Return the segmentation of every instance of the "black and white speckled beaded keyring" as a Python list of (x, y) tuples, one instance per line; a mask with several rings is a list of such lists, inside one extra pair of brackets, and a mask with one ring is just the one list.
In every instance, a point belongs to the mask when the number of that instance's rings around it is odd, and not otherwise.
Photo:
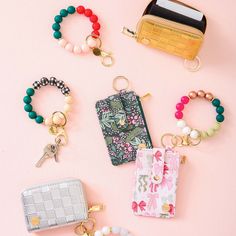
[[(67, 136), (65, 131), (65, 127), (67, 120), (68, 112), (71, 110), (72, 98), (69, 94), (70, 94), (70, 89), (65, 84), (62, 80), (58, 80), (54, 77), (49, 78), (44, 77), (39, 80), (41, 81), (36, 81), (33, 83), (33, 87), (28, 88), (26, 91), (26, 95), (23, 99), (25, 104), (24, 109), (28, 114), (29, 118), (35, 120), (39, 124), (44, 124), (49, 127), (49, 132), (55, 136), (55, 144), (49, 144), (45, 147), (44, 151), (44, 155), (36, 165), (38, 167), (40, 167), (44, 160), (49, 157), (53, 156), (57, 162), (56, 156), (58, 147), (63, 145), (67, 143)], [(51, 117), (44, 119), (44, 117), (38, 114), (33, 110), (33, 106), (31, 104), (32, 100), (32, 96), (34, 95), (36, 90), (38, 90), (43, 86), (47, 86), (47, 85), (56, 87), (60, 89), (62, 94), (65, 95), (65, 103), (63, 111), (56, 111), (52, 113)]]

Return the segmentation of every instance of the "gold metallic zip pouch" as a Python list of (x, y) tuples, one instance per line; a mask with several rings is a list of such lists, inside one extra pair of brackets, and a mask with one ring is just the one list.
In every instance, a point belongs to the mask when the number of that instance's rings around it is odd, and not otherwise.
[(137, 25), (136, 32), (134, 32), (124, 27), (123, 33), (136, 39), (139, 43), (164, 51), (173, 55), (178, 56), (190, 61), (197, 59), (198, 64), (195, 69), (198, 69), (200, 62), (197, 56), (202, 45), (206, 28), (206, 17), (199, 11), (177, 1), (155, 0), (149, 4)]

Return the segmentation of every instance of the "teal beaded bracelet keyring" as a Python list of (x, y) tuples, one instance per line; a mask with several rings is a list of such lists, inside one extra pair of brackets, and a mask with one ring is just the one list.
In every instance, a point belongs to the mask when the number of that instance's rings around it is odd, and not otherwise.
[[(52, 26), (53, 31), (53, 37), (58, 40), (59, 45), (63, 48), (64, 48), (69, 52), (73, 53), (75, 55), (81, 55), (86, 54), (91, 51), (92, 51), (95, 56), (100, 56), (102, 64), (107, 67), (111, 66), (114, 64), (114, 60), (111, 54), (111, 53), (106, 52), (101, 49), (102, 43), (101, 39), (100, 38), (100, 33), (99, 31), (101, 26), (99, 22), (98, 23), (98, 19), (97, 15), (95, 15), (91, 9), (87, 9), (83, 6), (78, 6), (76, 9), (74, 6), (70, 6), (66, 9), (61, 9), (59, 14), (54, 17), (54, 21), (55, 21)], [(60, 23), (62, 23), (63, 19), (69, 15), (76, 13), (76, 11), (79, 15), (83, 15), (89, 18), (89, 19), (92, 24), (93, 31), (92, 31), (90, 35), (87, 36), (85, 41), (83, 44), (79, 45), (74, 45), (66, 40), (62, 35), (61, 30), (60, 32), (61, 27)]]
[[(176, 135), (169, 133), (164, 134), (161, 139), (161, 142), (163, 146), (168, 146), (169, 144), (173, 147), (190, 146), (195, 146), (199, 144), (202, 140), (212, 136), (216, 133), (217, 133), (221, 126), (221, 124), (224, 120), (224, 108), (221, 104), (220, 100), (219, 99), (214, 97), (212, 93), (207, 92), (207, 93), (202, 90), (200, 90), (196, 92), (195, 91), (191, 91), (188, 95), (189, 96), (182, 96), (179, 102), (176, 104), (176, 108), (175, 117), (178, 121), (177, 122), (177, 127), (181, 129), (183, 135)], [(196, 99), (197, 98), (202, 98), (212, 103), (213, 107), (215, 107), (216, 113), (216, 121), (213, 127), (212, 127), (205, 131), (201, 131), (198, 129), (193, 128), (189, 126), (183, 118), (183, 113), (184, 107), (188, 104), (190, 100)], [(170, 143), (168, 144), (165, 143)]]
[[(36, 167), (40, 167), (47, 158), (54, 158), (57, 163), (57, 154), (59, 147), (65, 145), (67, 142), (67, 136), (65, 130), (65, 125), (67, 124), (67, 120), (68, 114), (71, 110), (72, 98), (69, 94), (70, 94), (70, 89), (65, 84), (62, 80), (58, 80), (54, 77), (49, 78), (44, 77), (39, 80), (41, 81), (36, 81), (33, 83), (33, 87), (28, 88), (26, 91), (26, 95), (23, 99), (24, 104), (24, 110), (28, 113), (28, 117), (33, 120), (39, 124), (45, 124), (49, 129), (50, 134), (55, 135), (55, 144), (48, 144), (44, 149), (44, 153), (41, 159), (36, 163)], [(44, 117), (36, 113), (33, 109), (32, 103), (32, 98), (35, 94), (35, 91), (40, 89), (42, 86), (46, 86), (48, 85), (53, 86), (58, 88), (65, 97), (65, 103), (63, 111), (56, 111), (52, 113), (51, 117), (44, 119)]]

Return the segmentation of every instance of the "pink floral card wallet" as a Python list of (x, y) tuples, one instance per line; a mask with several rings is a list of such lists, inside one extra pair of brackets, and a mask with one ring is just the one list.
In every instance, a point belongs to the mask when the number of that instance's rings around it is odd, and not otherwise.
[(134, 196), (132, 204), (132, 208), (135, 215), (147, 216), (154, 217), (169, 218), (174, 217), (175, 213), (175, 208), (176, 194), (178, 173), (179, 169), (180, 158), (180, 154), (171, 149), (157, 148), (147, 149), (138, 150), (137, 155), (136, 161), (135, 182)]
[(98, 117), (102, 131), (108, 150), (111, 160), (112, 164), (116, 166), (125, 163), (136, 160), (136, 153), (139, 148), (152, 148), (151, 140), (140, 100), (139, 96), (138, 96), (132, 91), (121, 90), (119, 93), (108, 97), (108, 98), (101, 100), (96, 103), (96, 108)]

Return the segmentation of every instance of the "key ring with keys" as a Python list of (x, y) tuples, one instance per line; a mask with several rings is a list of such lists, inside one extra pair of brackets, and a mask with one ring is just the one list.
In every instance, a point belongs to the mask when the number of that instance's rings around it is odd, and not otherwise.
[[(112, 56), (112, 53), (107, 52), (102, 49), (101, 50), (102, 43), (99, 30), (100, 30), (101, 26), (98, 20), (98, 18), (91, 9), (87, 9), (83, 6), (78, 6), (76, 9), (74, 6), (70, 6), (66, 9), (61, 9), (59, 14), (54, 17), (54, 22), (52, 26), (53, 32), (54, 30), (53, 37), (58, 40), (58, 44), (63, 48), (64, 48), (69, 52), (73, 53), (75, 55), (83, 55), (89, 53), (91, 50), (95, 56), (99, 56), (101, 58), (101, 62), (103, 66), (109, 67), (113, 65), (114, 64), (114, 60)], [(61, 30), (60, 32), (61, 27), (60, 23), (61, 24), (64, 18), (75, 13), (77, 12), (79, 15), (83, 15), (89, 19), (92, 24), (92, 28), (93, 30), (90, 35), (87, 36), (84, 43), (80, 45), (76, 44), (77, 45), (74, 45), (66, 40), (62, 35)]]
[[(36, 167), (40, 167), (46, 159), (50, 158), (54, 158), (57, 163), (58, 161), (57, 154), (60, 146), (63, 146), (67, 144), (67, 136), (66, 132), (65, 127), (67, 123), (69, 113), (71, 110), (71, 105), (73, 100), (70, 95), (70, 89), (65, 84), (62, 80), (58, 80), (54, 77), (49, 78), (44, 77), (39, 80), (41, 81), (36, 81), (33, 83), (33, 87), (28, 88), (26, 91), (26, 95), (23, 100), (25, 104), (24, 109), (28, 114), (29, 118), (35, 120), (39, 124), (43, 124), (47, 126), (49, 130), (49, 133), (55, 136), (55, 144), (49, 144), (45, 146), (43, 155), (40, 159), (36, 164)], [(55, 111), (50, 117), (46, 118), (38, 114), (33, 110), (33, 106), (31, 105), (32, 99), (36, 91), (47, 85), (51, 86), (56, 87), (61, 90), (61, 92), (65, 97), (65, 103), (63, 111)]]

